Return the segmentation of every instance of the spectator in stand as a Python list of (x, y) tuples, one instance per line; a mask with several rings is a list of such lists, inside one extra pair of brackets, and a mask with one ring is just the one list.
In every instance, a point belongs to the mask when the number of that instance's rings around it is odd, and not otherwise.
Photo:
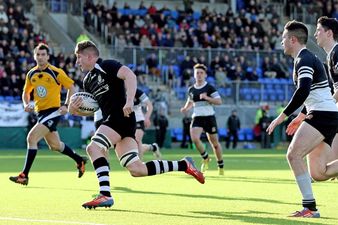
[(259, 126), (261, 131), (261, 148), (265, 149), (266, 148), (271, 148), (271, 140), (270, 135), (269, 135), (265, 132), (264, 132), (269, 126), (272, 120), (271, 119), (269, 115), (268, 116), (268, 111), (263, 111), (263, 114), (259, 121)]
[(153, 121), (155, 128), (156, 138), (156, 142), (160, 148), (163, 148), (165, 141), (166, 134), (169, 123), (168, 119), (165, 114), (165, 111), (161, 109), (159, 111), (155, 113), (154, 119)]
[(226, 145), (227, 150), (230, 147), (231, 137), (233, 138), (232, 141), (233, 141), (232, 148), (235, 149), (236, 149), (238, 140), (238, 133), (240, 129), (240, 120), (238, 116), (237, 117), (237, 112), (236, 110), (232, 110), (232, 112), (227, 121), (227, 128)]
[(92, 8), (88, 8), (87, 11), (84, 12), (84, 24), (86, 28), (87, 29), (91, 32), (95, 31), (94, 30), (95, 22), (95, 16), (93, 12)]
[(147, 64), (150, 75), (152, 75), (158, 77), (160, 76), (160, 70), (158, 68), (158, 59), (155, 53), (151, 53), (149, 57), (146, 60), (146, 64)]
[(189, 142), (190, 146), (191, 149), (192, 147), (192, 142), (190, 134), (190, 128), (192, 119), (191, 118), (188, 113), (184, 113), (184, 116), (182, 120), (183, 132), (182, 138), (182, 142), (180, 146), (182, 148), (186, 148), (188, 147), (186, 143)]
[(180, 68), (182, 80), (182, 86), (186, 86), (186, 88), (189, 84), (190, 78), (192, 77), (193, 71), (194, 62), (191, 59), (189, 55), (187, 55), (183, 61), (181, 63)]
[(4, 71), (2, 75), (2, 77), (0, 77), (1, 91), (1, 95), (6, 96), (12, 95), (11, 94), (10, 80), (6, 72)]
[(270, 57), (265, 55), (264, 60), (262, 64), (263, 76), (266, 77), (272, 78), (276, 77), (276, 73), (277, 72), (273, 71), (273, 65), (271, 61), (270, 62)]
[(282, 67), (282, 63), (280, 59), (279, 61), (275, 55), (272, 59), (272, 63), (271, 70), (275, 72), (276, 74), (276, 78), (286, 78), (288, 75), (288, 71), (285, 71), (285, 68)]
[(219, 66), (218, 64), (216, 67), (216, 69), (215, 76), (217, 85), (220, 87), (225, 87), (226, 85), (227, 79), (225, 71), (224, 73), (224, 68)]

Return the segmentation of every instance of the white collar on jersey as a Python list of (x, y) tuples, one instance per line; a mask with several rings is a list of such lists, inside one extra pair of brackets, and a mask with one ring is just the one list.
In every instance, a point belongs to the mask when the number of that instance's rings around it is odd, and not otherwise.
[(102, 69), (100, 65), (96, 63), (94, 67), (95, 68), (106, 74), (106, 72)]
[(199, 86), (198, 87), (195, 83), (194, 86), (196, 89), (200, 89), (207, 85), (208, 82), (205, 81), (203, 85)]
[(303, 47), (303, 48), (299, 50), (299, 51), (294, 59), (298, 58), (299, 54), (305, 49), (307, 48), (305, 47)]
[(327, 56), (327, 60), (329, 60), (331, 53), (335, 47), (336, 46), (338, 45), (337, 41), (328, 53)]

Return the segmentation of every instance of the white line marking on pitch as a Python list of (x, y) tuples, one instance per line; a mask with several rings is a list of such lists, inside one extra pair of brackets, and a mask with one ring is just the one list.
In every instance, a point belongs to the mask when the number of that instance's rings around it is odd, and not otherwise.
[(6, 217), (0, 217), (0, 220), (14, 221), (27, 222), (34, 222), (51, 223), (68, 224), (72, 224), (89, 225), (104, 225), (106, 224), (101, 224), (86, 222), (67, 221), (59, 220), (49, 220), (31, 219), (24, 218)]

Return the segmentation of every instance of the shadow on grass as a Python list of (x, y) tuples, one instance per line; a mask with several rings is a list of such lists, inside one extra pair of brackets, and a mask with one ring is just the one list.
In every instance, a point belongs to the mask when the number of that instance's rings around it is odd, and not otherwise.
[[(113, 212), (137, 213), (149, 215), (154, 215), (171, 217), (175, 217), (190, 218), (198, 220), (199, 219), (206, 219), (210, 220), (210, 224), (213, 224), (212, 220), (223, 220), (230, 224), (231, 224), (231, 221), (238, 221), (243, 223), (252, 224), (278, 224), (283, 225), (288, 224), (303, 225), (301, 224), (308, 225), (322, 225), (321, 220), (329, 218), (311, 219), (307, 219), (308, 221), (297, 221), (298, 218), (279, 218), (267, 217), (267, 215), (278, 215), (273, 213), (265, 212), (254, 211), (238, 212), (210, 212), (204, 211), (200, 212), (198, 211), (186, 212), (189, 213), (193, 213), (194, 215), (183, 214), (173, 213), (155, 212), (147, 211), (136, 210), (116, 209), (112, 208), (108, 210), (100, 208), (95, 209), (102, 212), (108, 212), (115, 211)], [(256, 216), (261, 214), (261, 217)]]
[[(310, 221), (296, 221), (301, 218), (288, 218), (285, 216), (287, 218), (278, 218), (266, 217), (267, 214), (272, 214), (272, 213), (256, 211), (253, 211), (249, 210), (251, 211), (237, 212), (228, 212), (230, 211), (224, 212), (202, 212), (196, 211), (198, 212), (192, 212), (198, 215), (202, 214), (209, 215), (210, 215), (217, 218), (221, 218), (226, 220), (230, 220), (243, 222), (253, 224), (278, 224), (282, 225), (289, 224), (295, 224), (299, 225), (303, 224), (318, 225), (324, 224), (319, 221), (330, 219), (328, 218), (321, 218), (315, 219), (307, 218), (305, 219)], [(260, 217), (256, 215), (258, 215), (263, 215)]]
[(298, 205), (298, 204), (279, 201), (270, 199), (258, 198), (239, 198), (227, 196), (218, 196), (204, 195), (200, 195), (196, 194), (196, 195), (189, 194), (169, 193), (160, 192), (148, 191), (143, 191), (135, 190), (125, 187), (115, 187), (112, 189), (121, 192), (139, 194), (145, 195), (143, 194), (156, 195), (163, 195), (172, 196), (183, 197), (207, 199), (217, 200), (234, 201), (245, 201), (262, 202), (278, 204), (289, 205)]
[(280, 179), (275, 177), (271, 178), (266, 177), (266, 178), (245, 177), (231, 177), (223, 176), (221, 177), (217, 175), (218, 176), (210, 176), (206, 175), (206, 180), (226, 181), (243, 182), (260, 183), (264, 183), (275, 184), (273, 183), (279, 184), (283, 183), (284, 184), (295, 184), (295, 182), (292, 178), (288, 179)]
[[(195, 195), (191, 194), (169, 193), (162, 192), (148, 191), (144, 191), (136, 190), (126, 187), (112, 187), (111, 190), (112, 190), (112, 194), (117, 193), (142, 194), (140, 195), (155, 195), (172, 196), (188, 198), (196, 198), (213, 200), (236, 201), (244, 201), (261, 202), (277, 204), (288, 205), (297, 205), (299, 204), (279, 201), (270, 199), (260, 198), (249, 198), (243, 197), (245, 198), (239, 198), (227, 196), (223, 196), (201, 195), (197, 194)], [(98, 190), (96, 189), (88, 189), (70, 188), (50, 187), (28, 186), (24, 188), (33, 189), (37, 189), (56, 190), (75, 191), (79, 191), (92, 192), (93, 194), (98, 192)]]

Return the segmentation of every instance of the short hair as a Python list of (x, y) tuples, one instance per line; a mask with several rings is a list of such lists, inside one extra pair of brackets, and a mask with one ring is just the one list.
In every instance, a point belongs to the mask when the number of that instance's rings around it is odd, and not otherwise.
[(308, 30), (304, 23), (296, 21), (297, 20), (294, 20), (287, 22), (284, 28), (284, 29), (288, 31), (289, 34), (287, 35), (291, 36), (295, 36), (300, 44), (306, 44), (308, 39)]
[(337, 19), (333, 18), (329, 18), (326, 16), (322, 16), (317, 20), (317, 24), (321, 24), (321, 25), (325, 31), (331, 30), (333, 34), (333, 37), (335, 41), (338, 41), (338, 23)]
[(34, 49), (34, 54), (36, 54), (38, 50), (46, 50), (48, 56), (49, 54), (49, 48), (47, 44), (43, 43), (39, 43)]
[(195, 64), (193, 68), (196, 69), (201, 69), (205, 71), (206, 73), (207, 71), (207, 67), (203, 64)]
[(75, 48), (75, 54), (77, 54), (81, 53), (85, 50), (88, 50), (94, 52), (95, 55), (98, 56), (99, 56), (99, 51), (97, 47), (92, 41), (88, 40), (86, 40), (78, 42)]

